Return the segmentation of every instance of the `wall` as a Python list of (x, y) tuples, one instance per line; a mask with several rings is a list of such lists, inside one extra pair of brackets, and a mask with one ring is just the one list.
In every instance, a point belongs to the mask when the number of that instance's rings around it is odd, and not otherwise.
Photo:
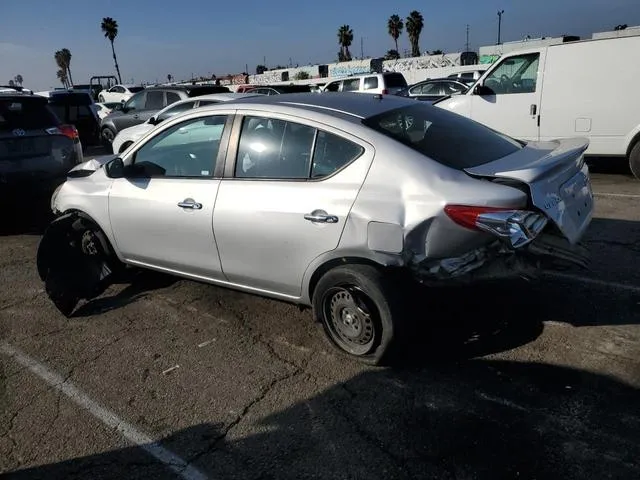
[(401, 72), (419, 69), (428, 69), (459, 66), (460, 62), (461, 53), (451, 53), (453, 54), (433, 55), (426, 55), (418, 57), (404, 58), (396, 60), (385, 60), (383, 63), (383, 67), (385, 71), (397, 71)]
[(382, 61), (381, 57), (376, 59), (370, 59), (356, 60), (331, 64), (328, 65), (329, 77), (344, 77), (352, 75), (356, 75), (382, 71)]
[(506, 53), (531, 48), (536, 48), (564, 43), (564, 37), (545, 37), (547, 38), (532, 39), (512, 42), (508, 42), (498, 45), (493, 45), (481, 47), (479, 48), (480, 61), (482, 62), (483, 56), (487, 61), (489, 57), (499, 56)]

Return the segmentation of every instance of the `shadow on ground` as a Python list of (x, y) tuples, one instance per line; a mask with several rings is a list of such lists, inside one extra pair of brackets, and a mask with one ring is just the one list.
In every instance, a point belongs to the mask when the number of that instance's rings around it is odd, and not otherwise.
[(614, 174), (619, 174), (632, 176), (627, 158), (607, 157), (593, 157), (586, 160), (591, 173)]
[[(568, 479), (640, 478), (640, 419), (637, 408), (639, 397), (637, 390), (609, 378), (582, 371), (541, 364), (475, 360), (448, 367), (432, 367), (415, 371), (376, 370), (361, 374), (318, 395), (260, 419), (256, 414), (247, 416), (251, 434), (230, 436), (222, 426), (202, 424), (180, 431), (161, 440), (160, 444), (189, 462), (207, 478), (261, 479), (340, 478), (390, 479), (395, 478), (462, 479)], [(12, 479), (167, 479), (179, 477), (140, 448), (133, 447), (14, 472)], [(284, 383), (272, 389), (275, 396), (288, 385)]]
[(42, 235), (53, 217), (50, 207), (50, 197), (45, 195), (38, 197), (31, 197), (26, 194), (24, 198), (16, 198), (14, 197), (0, 201), (0, 205), (2, 212), (2, 222), (0, 222), (0, 236), (21, 235)]

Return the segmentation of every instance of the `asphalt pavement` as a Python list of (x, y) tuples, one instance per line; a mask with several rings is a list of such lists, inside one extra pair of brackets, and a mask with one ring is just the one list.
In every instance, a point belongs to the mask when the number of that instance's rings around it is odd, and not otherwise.
[(109, 289), (102, 297), (82, 305), (71, 320), (60, 316), (47, 297), (35, 270), (35, 254), (46, 214), (16, 221), (20, 211), (13, 210), (3, 225), (0, 244), (0, 473), (15, 479), (299, 479), (303, 478), (354, 479), (638, 479), (640, 474), (640, 183), (623, 174), (593, 173), (597, 213), (586, 239), (593, 256), (590, 272), (570, 271), (532, 283), (510, 282), (480, 287), (423, 291), (413, 310), (416, 332), (393, 368), (366, 367), (337, 354), (328, 346), (308, 313), (288, 304), (144, 271)]

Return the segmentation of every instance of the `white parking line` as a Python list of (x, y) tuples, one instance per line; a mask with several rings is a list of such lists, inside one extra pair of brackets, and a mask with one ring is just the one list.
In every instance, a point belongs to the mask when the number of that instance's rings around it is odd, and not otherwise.
[(594, 192), (594, 196), (608, 196), (612, 197), (629, 198), (640, 198), (640, 195), (634, 194), (623, 194), (619, 193), (601, 192)]
[(0, 353), (10, 357), (18, 363), (28, 369), (52, 387), (58, 390), (110, 428), (117, 430), (124, 438), (142, 449), (169, 468), (185, 480), (207, 480), (207, 476), (181, 458), (138, 430), (132, 425), (121, 419), (114, 413), (94, 401), (86, 394), (72, 383), (50, 369), (44, 364), (32, 358), (17, 348), (4, 341), (0, 341)]
[(545, 272), (546, 276), (565, 280), (569, 280), (592, 285), (611, 288), (628, 291), (635, 293), (640, 293), (640, 286), (632, 285), (586, 277), (580, 275), (557, 272)]

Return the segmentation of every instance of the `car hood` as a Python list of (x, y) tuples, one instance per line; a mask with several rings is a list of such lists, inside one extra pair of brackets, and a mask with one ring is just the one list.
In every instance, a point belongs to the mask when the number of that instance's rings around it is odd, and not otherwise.
[(97, 156), (84, 162), (77, 165), (68, 172), (68, 176), (72, 177), (81, 176), (86, 176), (94, 172), (100, 168), (111, 160), (117, 157), (114, 153), (109, 155), (105, 155)]

